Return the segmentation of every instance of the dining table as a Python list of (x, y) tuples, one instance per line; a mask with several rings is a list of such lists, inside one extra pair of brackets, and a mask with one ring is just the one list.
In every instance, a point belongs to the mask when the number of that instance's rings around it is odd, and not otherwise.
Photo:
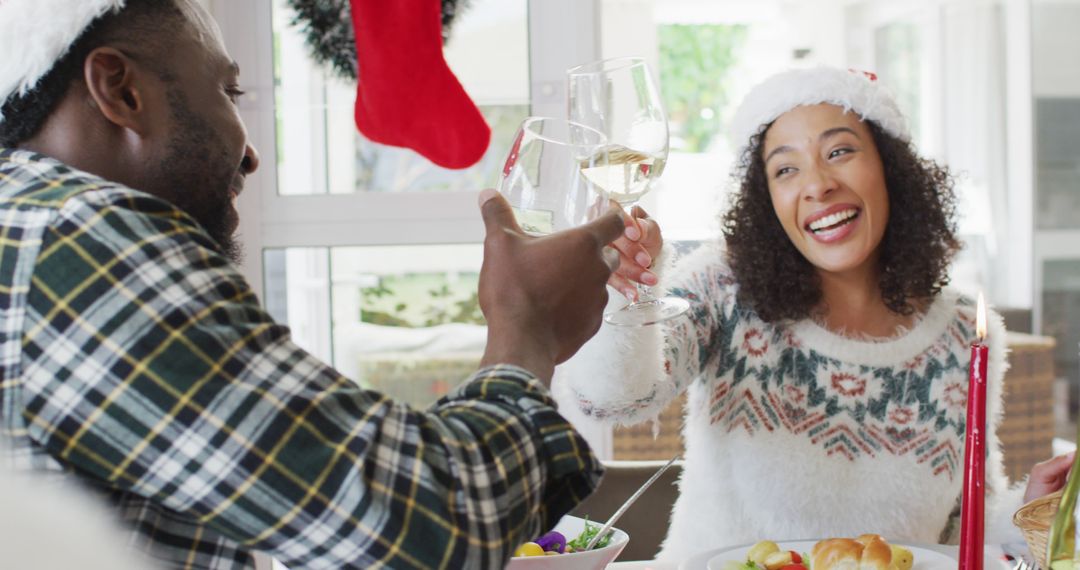
[[(987, 545), (985, 550), (984, 565), (985, 570), (1016, 570), (1020, 568), (1036, 568), (1030, 561), (1025, 545), (1021, 544), (1013, 545)], [(703, 557), (699, 555), (686, 560), (657, 560), (623, 561), (611, 563), (607, 566), (607, 570), (708, 570), (708, 565), (700, 561)], [(958, 559), (958, 546), (954, 545), (926, 544), (920, 544), (909, 545), (940, 553), (954, 559)], [(1021, 560), (1028, 566), (1021, 566)]]

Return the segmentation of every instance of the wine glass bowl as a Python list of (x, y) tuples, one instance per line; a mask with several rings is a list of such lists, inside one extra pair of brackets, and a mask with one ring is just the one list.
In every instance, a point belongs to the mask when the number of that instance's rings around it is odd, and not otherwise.
[(595, 170), (590, 177), (607, 192), (610, 198), (626, 208), (631, 207), (654, 186), (665, 167), (669, 148), (669, 133), (667, 121), (655, 83), (644, 59), (635, 57), (625, 57), (589, 63), (567, 70), (570, 120), (597, 128), (608, 137), (609, 167)]
[(606, 161), (606, 136), (596, 129), (563, 119), (539, 117), (529, 117), (523, 121), (516, 134), (501, 175), (498, 190), (507, 198), (522, 229), (528, 234), (540, 236), (582, 225), (606, 211), (606, 197), (583, 173), (588, 169), (595, 168), (597, 163)]
[[(568, 115), (571, 120), (597, 129), (607, 137), (607, 143), (591, 166), (581, 168), (583, 176), (629, 212), (645, 194), (654, 189), (666, 165), (669, 149), (669, 128), (657, 85), (645, 59), (638, 57), (623, 57), (584, 64), (568, 70)], [(638, 300), (619, 310), (605, 314), (605, 321), (614, 325), (637, 326), (656, 324), (684, 314), (689, 308), (688, 301), (675, 297), (654, 298), (648, 289), (638, 285)]]

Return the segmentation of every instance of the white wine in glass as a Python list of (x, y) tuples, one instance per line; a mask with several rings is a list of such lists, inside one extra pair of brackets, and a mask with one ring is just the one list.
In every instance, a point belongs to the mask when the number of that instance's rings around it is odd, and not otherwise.
[[(572, 68), (568, 72), (568, 90), (569, 116), (571, 120), (597, 129), (607, 137), (608, 143), (598, 154), (581, 167), (583, 176), (597, 186), (629, 212), (644, 195), (653, 189), (666, 164), (669, 146), (668, 124), (654, 79), (644, 58), (628, 57), (598, 61)], [(638, 300), (605, 315), (605, 321), (613, 325), (632, 326), (652, 325), (683, 315), (690, 307), (685, 299), (674, 297), (655, 298), (646, 287), (638, 284)]]
[(498, 188), (512, 207), (519, 225), (529, 235), (540, 236), (582, 225), (594, 219), (607, 210), (607, 201), (603, 192), (583, 172), (607, 160), (606, 136), (592, 128), (559, 118), (528, 117), (519, 127), (506, 159)]
[(605, 191), (610, 198), (621, 205), (634, 204), (649, 191), (652, 180), (660, 176), (666, 163), (666, 157), (661, 154), (652, 154), (631, 149), (621, 145), (611, 144), (603, 149), (607, 156), (589, 161), (590, 164), (582, 166), (582, 173), (590, 181)]

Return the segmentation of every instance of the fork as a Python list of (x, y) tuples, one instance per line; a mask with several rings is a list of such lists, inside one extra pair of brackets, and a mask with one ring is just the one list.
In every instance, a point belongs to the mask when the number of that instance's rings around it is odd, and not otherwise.
[(592, 550), (602, 537), (607, 534), (612, 527), (626, 511), (667, 469), (671, 467), (674, 462), (680, 458), (681, 453), (677, 454), (647, 480), (626, 502), (622, 504), (603, 526), (599, 532), (589, 541), (584, 550)]

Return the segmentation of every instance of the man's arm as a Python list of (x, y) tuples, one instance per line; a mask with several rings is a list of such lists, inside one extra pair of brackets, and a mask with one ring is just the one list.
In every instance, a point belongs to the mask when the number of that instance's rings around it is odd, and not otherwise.
[(292, 343), (287, 329), (272, 322), (242, 279), (191, 220), (159, 200), (117, 192), (97, 192), (96, 203), (72, 199), (45, 238), (29, 296), (28, 326), (24, 336), (25, 413), (33, 437), (58, 459), (114, 487), (143, 495), (199, 520), (252, 549), (264, 550), (294, 566), (363, 567), (382, 562), (394, 566), (500, 567), (516, 546), (555, 520), (594, 487), (601, 469), (585, 443), (557, 413), (545, 387), (526, 371), (510, 366), (488, 368), (425, 414), (360, 388)]

